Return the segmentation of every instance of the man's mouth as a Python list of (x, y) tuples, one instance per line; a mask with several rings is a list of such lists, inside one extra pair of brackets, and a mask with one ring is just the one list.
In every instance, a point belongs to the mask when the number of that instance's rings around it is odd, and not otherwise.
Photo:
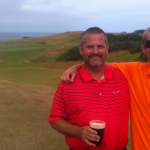
[(102, 58), (102, 55), (98, 54), (93, 54), (89, 55), (89, 58), (95, 58), (99, 57)]

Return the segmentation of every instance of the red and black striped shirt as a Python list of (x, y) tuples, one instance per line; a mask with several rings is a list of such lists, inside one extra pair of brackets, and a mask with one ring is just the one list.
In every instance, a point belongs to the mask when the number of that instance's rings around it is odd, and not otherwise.
[[(122, 150), (127, 144), (128, 125), (129, 111), (129, 95), (128, 84), (124, 76), (120, 71), (108, 66), (105, 63), (105, 74), (103, 79), (99, 83), (95, 80), (88, 74), (84, 68), (84, 66), (79, 70), (74, 82), (73, 83), (69, 83), (62, 81), (59, 85), (54, 98), (49, 118), (49, 123), (54, 123), (62, 118), (67, 120), (69, 122), (80, 126), (89, 125), (89, 121), (94, 120), (105, 120), (106, 124), (105, 132), (102, 145), (98, 150)], [(87, 150), (95, 148), (90, 146), (89, 146), (83, 141), (78, 138), (74, 137), (66, 136), (66, 141), (69, 147), (75, 150)]]

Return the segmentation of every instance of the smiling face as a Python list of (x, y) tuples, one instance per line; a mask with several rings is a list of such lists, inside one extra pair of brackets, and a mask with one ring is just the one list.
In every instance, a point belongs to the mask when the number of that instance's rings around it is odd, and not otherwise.
[(83, 59), (85, 63), (85, 65), (94, 67), (97, 66), (104, 65), (105, 63), (106, 57), (108, 53), (108, 45), (106, 45), (105, 38), (103, 33), (97, 34), (99, 33), (87, 33), (85, 36), (85, 40), (83, 46), (80, 45), (79, 47), (80, 51), (80, 54), (83, 55)]
[[(149, 59), (149, 63), (150, 61), (150, 48), (145, 47), (147, 46), (142, 45), (141, 46), (143, 53), (145, 53), (146, 54), (148, 59)], [(150, 32), (148, 32), (146, 36), (145, 41), (150, 40)]]

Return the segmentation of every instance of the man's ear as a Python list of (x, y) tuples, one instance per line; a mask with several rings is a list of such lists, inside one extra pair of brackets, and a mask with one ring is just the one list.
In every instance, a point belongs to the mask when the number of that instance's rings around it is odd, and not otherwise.
[(142, 48), (143, 53), (146, 53), (145, 46), (143, 45), (141, 45), (141, 50)]
[(83, 51), (81, 50), (83, 50), (81, 45), (79, 45), (80, 55), (84, 54), (83, 53)]

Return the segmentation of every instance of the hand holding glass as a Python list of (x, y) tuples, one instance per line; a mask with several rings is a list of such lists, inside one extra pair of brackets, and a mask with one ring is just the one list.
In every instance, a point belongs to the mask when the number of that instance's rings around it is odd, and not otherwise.
[(91, 121), (90, 122), (90, 128), (96, 131), (98, 136), (100, 136), (100, 138), (99, 142), (92, 141), (92, 144), (93, 142), (96, 146), (97, 147), (102, 145), (102, 144), (104, 133), (106, 123), (104, 121), (100, 120), (93, 120)]

